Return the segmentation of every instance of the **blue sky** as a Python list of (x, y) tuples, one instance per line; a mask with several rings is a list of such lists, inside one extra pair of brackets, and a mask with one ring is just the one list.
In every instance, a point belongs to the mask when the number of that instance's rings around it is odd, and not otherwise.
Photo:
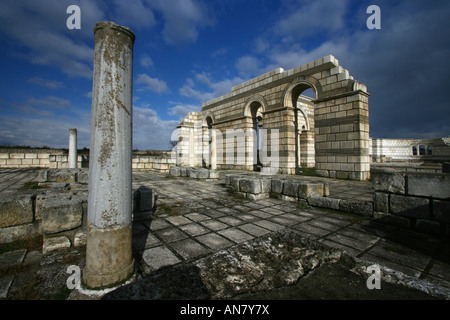
[[(450, 115), (447, 95), (450, 77), (450, 27), (450, 1), (383, 1), (317, 0), (313, 1), (233, 0), (212, 1), (198, 0), (1, 0), (0, 8), (0, 145), (16, 145), (68, 147), (68, 128), (78, 128), (78, 148), (89, 147), (89, 141), (94, 37), (93, 28), (96, 22), (109, 20), (131, 28), (135, 34), (133, 84), (133, 149), (170, 149), (170, 137), (180, 120), (190, 111), (200, 111), (202, 103), (230, 92), (231, 87), (279, 67), (289, 69), (332, 53), (357, 80), (368, 86), (371, 136), (375, 138), (436, 138), (450, 136)], [(373, 3), (381, 8), (381, 30), (368, 30), (366, 8)], [(81, 8), (81, 30), (66, 29), (67, 7), (74, 4)]]

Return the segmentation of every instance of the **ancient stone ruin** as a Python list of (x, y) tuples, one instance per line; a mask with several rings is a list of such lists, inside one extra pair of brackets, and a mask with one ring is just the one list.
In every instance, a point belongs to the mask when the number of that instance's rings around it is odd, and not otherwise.
[[(262, 172), (292, 174), (296, 173), (300, 167), (315, 167), (319, 175), (326, 177), (359, 180), (367, 180), (370, 176), (369, 118), (367, 86), (353, 79), (346, 69), (342, 67), (334, 56), (329, 55), (290, 70), (280, 68), (231, 88), (231, 93), (203, 104), (201, 112), (189, 114), (178, 126), (177, 166), (200, 166), (205, 165), (220, 169), (258, 170)], [(314, 98), (302, 96), (303, 92), (311, 87), (314, 93)]]

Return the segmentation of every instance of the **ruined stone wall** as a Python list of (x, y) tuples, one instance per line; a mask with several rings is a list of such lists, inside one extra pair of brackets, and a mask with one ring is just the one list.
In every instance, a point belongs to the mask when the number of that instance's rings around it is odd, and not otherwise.
[[(68, 168), (69, 164), (67, 150), (42, 149), (24, 149), (0, 153), (0, 168), (42, 168), (57, 169)], [(136, 154), (133, 154), (132, 163), (132, 169), (138, 171), (155, 171), (168, 172), (170, 167), (171, 166), (176, 163), (176, 159), (169, 151), (160, 156), (152, 156)], [(87, 168), (89, 165), (89, 154), (78, 154), (77, 159), (77, 168)]]
[[(179, 142), (177, 158), (189, 151), (191, 156), (176, 160), (178, 165), (204, 165), (205, 161), (199, 161), (197, 157), (205, 152), (192, 153), (199, 144), (195, 142), (192, 136), (193, 121), (199, 121), (204, 128), (206, 119), (210, 119), (212, 126), (234, 152), (227, 154), (225, 145), (218, 152), (218, 169), (238, 169), (253, 170), (256, 163), (255, 154), (255, 137), (250, 133), (255, 124), (255, 109), (259, 108), (261, 119), (260, 128), (267, 130), (267, 134), (278, 133), (278, 141), (276, 173), (294, 174), (299, 167), (315, 167), (320, 176), (360, 180), (368, 179), (370, 175), (368, 99), (367, 87), (352, 78), (349, 72), (340, 66), (336, 58), (330, 55), (286, 71), (281, 68), (272, 71), (233, 87), (230, 93), (203, 104), (202, 112), (192, 113), (180, 123), (178, 134)], [(237, 135), (241, 129), (245, 136), (244, 142), (236, 142), (237, 139), (227, 135), (227, 130), (232, 130)], [(302, 92), (311, 87), (315, 93), (315, 99), (308, 99), (301, 96)], [(271, 154), (272, 146), (269, 139), (266, 150), (267, 155)], [(269, 160), (264, 166), (273, 167)], [(204, 148), (204, 140), (200, 145)], [(185, 161), (190, 157), (191, 161)]]
[[(440, 139), (371, 139), (371, 153), (374, 162), (406, 161), (433, 161), (437, 162), (450, 161), (450, 138), (442, 138)], [(415, 148), (416, 154), (414, 154), (414, 146)]]
[(450, 235), (450, 174), (442, 173), (404, 173), (392, 170), (372, 170), (372, 181), (375, 192), (374, 199), (374, 217), (399, 226), (405, 228), (433, 234)]

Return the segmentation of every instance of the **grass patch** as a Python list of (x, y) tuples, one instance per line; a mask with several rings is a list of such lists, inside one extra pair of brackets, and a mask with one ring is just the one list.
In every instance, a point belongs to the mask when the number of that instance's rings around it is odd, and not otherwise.
[(22, 190), (32, 190), (48, 188), (47, 186), (41, 185), (40, 186), (38, 182), (35, 182), (31, 181), (26, 183), (19, 189)]
[(297, 174), (297, 175), (304, 176), (320, 176), (317, 173), (315, 168), (299, 168)]

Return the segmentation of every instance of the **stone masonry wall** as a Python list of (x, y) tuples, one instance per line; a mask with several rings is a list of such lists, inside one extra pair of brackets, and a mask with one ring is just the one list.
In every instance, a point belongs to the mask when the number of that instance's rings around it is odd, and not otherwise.
[[(368, 98), (367, 87), (353, 78), (346, 69), (342, 68), (335, 57), (330, 55), (289, 70), (279, 68), (231, 88), (230, 93), (204, 103), (201, 112), (192, 113), (182, 120), (178, 129), (177, 166), (201, 166), (203, 161), (194, 161), (202, 152), (194, 152), (197, 148), (201, 149), (204, 143), (195, 143), (193, 131), (195, 120), (205, 126), (208, 119), (210, 127), (217, 130), (237, 157), (230, 157), (224, 149), (218, 150), (217, 169), (242, 169), (251, 171), (255, 169), (254, 151), (256, 142), (251, 133), (255, 126), (258, 111), (261, 121), (257, 123), (261, 130), (267, 128), (269, 135), (272, 131), (279, 135), (276, 166), (270, 160), (262, 167), (274, 167), (280, 174), (294, 174), (300, 166), (309, 167), (315, 166), (319, 175), (335, 178), (365, 180), (370, 177), (369, 124)], [(227, 137), (227, 131), (237, 133), (241, 131), (247, 134), (244, 141), (234, 144), (233, 137)], [(300, 94), (311, 87), (315, 93), (315, 99), (307, 99)], [(311, 106), (310, 110), (297, 103), (300, 96), (300, 102)], [(267, 151), (271, 151), (271, 146), (267, 145)], [(190, 158), (186, 156), (186, 152), (190, 153)]]
[(372, 170), (372, 180), (375, 193), (374, 196), (374, 217), (378, 218), (402, 227), (428, 233), (450, 236), (450, 174), (442, 173), (403, 173), (392, 170)]
[[(57, 169), (68, 168), (68, 155), (66, 150), (59, 150), (45, 149), (41, 150), (35, 149), (25, 149), (21, 150), (16, 150), (9, 152), (0, 152), (0, 168), (42, 168)], [(168, 172), (170, 167), (176, 163), (175, 156), (171, 158), (171, 154), (168, 152), (160, 156), (152, 156), (136, 154), (133, 154), (132, 165), (132, 169), (138, 171), (157, 171)], [(77, 159), (77, 168), (89, 168), (89, 154), (78, 154)]]
[[(0, 243), (8, 243), (43, 235), (43, 253), (63, 248), (82, 246), (86, 245), (88, 227), (87, 223), (88, 205), (88, 189), (89, 175), (87, 167), (76, 169), (44, 169), (39, 171), (37, 180), (39, 185), (39, 189), (21, 190), (14, 193), (0, 197)], [(142, 186), (137, 189), (133, 189), (132, 202), (133, 219), (147, 219), (155, 207), (157, 196), (155, 192), (151, 189)]]
[[(408, 161), (422, 161), (441, 162), (450, 160), (450, 138), (441, 138), (439, 139), (371, 139), (371, 155), (374, 162)], [(416, 154), (412, 153), (415, 146)]]

